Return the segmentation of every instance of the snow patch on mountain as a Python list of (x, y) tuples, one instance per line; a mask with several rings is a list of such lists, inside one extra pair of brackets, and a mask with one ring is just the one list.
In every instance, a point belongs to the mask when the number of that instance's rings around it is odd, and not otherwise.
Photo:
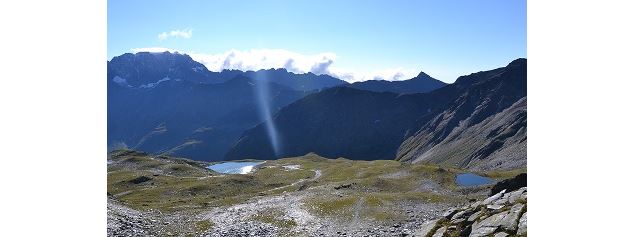
[(118, 76), (116, 76), (111, 80), (121, 86), (127, 87), (131, 87), (133, 86), (129, 85), (126, 79)]
[(159, 84), (163, 82), (171, 80), (169, 77), (165, 77), (165, 78), (159, 80), (155, 82), (146, 84), (144, 85), (139, 86), (139, 88), (153, 88), (157, 86)]

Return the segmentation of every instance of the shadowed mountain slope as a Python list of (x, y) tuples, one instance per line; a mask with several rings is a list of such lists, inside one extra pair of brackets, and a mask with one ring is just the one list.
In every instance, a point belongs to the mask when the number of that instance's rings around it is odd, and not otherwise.
[(527, 116), (526, 101), (526, 59), (519, 59), (510, 63), (507, 67), (490, 71), (476, 73), (459, 78), (456, 84), (470, 84), (470, 88), (464, 92), (457, 94), (456, 98), (448, 105), (446, 109), (423, 124), (417, 133), (408, 137), (400, 147), (396, 159), (401, 161), (445, 163), (458, 166), (483, 169), (504, 168), (508, 169), (526, 166), (526, 120)]
[[(342, 87), (328, 89), (301, 99), (280, 110), (275, 116), (273, 123), (275, 125), (281, 147), (276, 154), (271, 147), (265, 125), (261, 124), (245, 132), (227, 155), (229, 159), (252, 158), (273, 158), (291, 156), (313, 152), (332, 158), (343, 157), (368, 160), (375, 159), (395, 159), (412, 162), (429, 161), (437, 163), (454, 162), (460, 166), (475, 167), (482, 163), (487, 167), (503, 167), (476, 161), (481, 160), (495, 160), (495, 155), (504, 156), (505, 151), (513, 142), (506, 143), (511, 138), (522, 144), (526, 125), (526, 108), (521, 100), (526, 97), (526, 59), (517, 59), (505, 67), (460, 77), (456, 82), (428, 93), (402, 94), (371, 92)], [(469, 143), (476, 138), (483, 141), (467, 147), (455, 158), (440, 153), (436, 156), (420, 156), (425, 153), (437, 154), (431, 149), (438, 145), (438, 149), (443, 150), (446, 143)], [(475, 133), (484, 129), (492, 134), (485, 139), (468, 134)], [(503, 120), (493, 117), (509, 108), (506, 114), (497, 115)], [(520, 151), (518, 157), (525, 159), (525, 152)], [(517, 107), (510, 108), (518, 102)], [(453, 154), (459, 152), (449, 150)], [(517, 167), (513, 165), (505, 168)]]

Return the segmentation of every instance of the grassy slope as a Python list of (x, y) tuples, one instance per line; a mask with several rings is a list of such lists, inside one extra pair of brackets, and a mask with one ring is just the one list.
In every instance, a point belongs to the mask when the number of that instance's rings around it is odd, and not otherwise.
[[(423, 182), (432, 182), (452, 193), (458, 189), (454, 183), (455, 175), (464, 171), (457, 169), (428, 164), (409, 164), (388, 160), (366, 161), (354, 161), (342, 158), (336, 159), (328, 159), (312, 154), (298, 157), (267, 161), (250, 174), (242, 175), (219, 174), (205, 168), (209, 163), (159, 156), (157, 157), (134, 151), (117, 151), (109, 154), (108, 177), (108, 193), (120, 201), (136, 209), (143, 210), (159, 210), (165, 213), (182, 211), (195, 212), (241, 203), (251, 198), (309, 189), (312, 194), (302, 201), (304, 208), (315, 215), (346, 220), (356, 218), (373, 219), (379, 221), (400, 219), (404, 215), (397, 206), (405, 202), (420, 203), (448, 202), (452, 203), (464, 201), (466, 197), (461, 197), (450, 194), (442, 194), (420, 188)], [(252, 219), (282, 227), (295, 226), (291, 221), (276, 218), (276, 209), (253, 217)], [(150, 180), (136, 184), (130, 181), (146, 176)], [(511, 176), (507, 173), (498, 173), (490, 176), (497, 178)], [(209, 223), (193, 223), (202, 229), (209, 228)], [(300, 169), (288, 170), (284, 165), (299, 165)], [(316, 174), (314, 170), (322, 171), (318, 179), (312, 180)], [(351, 186), (336, 190), (336, 186)]]

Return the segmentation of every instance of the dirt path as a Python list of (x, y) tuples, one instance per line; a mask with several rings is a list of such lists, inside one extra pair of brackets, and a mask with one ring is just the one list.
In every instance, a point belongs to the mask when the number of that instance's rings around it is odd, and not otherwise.
[(309, 179), (301, 179), (293, 183), (283, 186), (275, 188), (265, 191), (263, 192), (266, 193), (271, 192), (289, 187), (297, 185), (304, 182), (309, 182), (314, 181), (320, 178), (322, 174), (321, 171), (322, 170), (311, 170), (315, 173), (314, 177), (313, 177)]
[(356, 203), (355, 202), (354, 209), (353, 222), (358, 223), (360, 222), (360, 212), (363, 207), (364, 201), (365, 203), (365, 199), (363, 196), (361, 199), (360, 197)]

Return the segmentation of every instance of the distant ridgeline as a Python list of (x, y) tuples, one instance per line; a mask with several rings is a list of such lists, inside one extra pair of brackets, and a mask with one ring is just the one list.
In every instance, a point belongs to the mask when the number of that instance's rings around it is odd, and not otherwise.
[(332, 158), (341, 157), (352, 159), (395, 159), (412, 162), (427, 161), (480, 169), (521, 167), (526, 163), (526, 59), (519, 59), (502, 68), (461, 77), (453, 84), (447, 85), (423, 73), (409, 80), (396, 82), (382, 81), (359, 82), (351, 84), (327, 75), (297, 74), (281, 69), (274, 69), (244, 72), (236, 70), (210, 71), (187, 55), (166, 52), (125, 54), (108, 61), (108, 145), (110, 149), (125, 147), (157, 154), (166, 154), (207, 161), (252, 158), (265, 159), (302, 155), (312, 152)]
[(331, 158), (341, 157), (366, 160), (383, 159), (395, 159), (406, 162), (434, 162), (478, 170), (501, 169), (513, 169), (526, 166), (526, 59), (517, 59), (505, 67), (459, 77), (456, 82), (427, 93), (401, 94), (367, 91), (346, 87), (335, 87), (311, 94), (282, 108), (274, 117), (273, 123), (277, 130), (280, 147), (276, 152), (265, 145), (269, 143), (266, 127), (262, 124), (246, 131), (226, 156), (231, 159), (254, 157), (269, 159), (296, 156), (312, 152)]

